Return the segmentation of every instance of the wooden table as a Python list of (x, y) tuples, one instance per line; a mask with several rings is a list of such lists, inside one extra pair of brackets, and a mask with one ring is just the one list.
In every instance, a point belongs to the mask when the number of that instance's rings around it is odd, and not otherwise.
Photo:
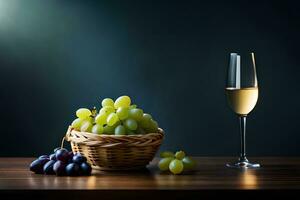
[[(300, 187), (300, 158), (267, 157), (251, 158), (251, 160), (261, 163), (262, 168), (253, 170), (248, 169), (244, 171), (236, 169), (230, 169), (225, 167), (226, 162), (235, 160), (235, 158), (223, 157), (197, 157), (198, 165), (197, 169), (193, 172), (186, 173), (181, 175), (172, 175), (168, 173), (161, 173), (156, 166), (157, 158), (146, 169), (141, 171), (113, 172), (107, 172), (95, 171), (92, 176), (86, 177), (59, 177), (52, 175), (38, 175), (31, 173), (28, 169), (29, 164), (34, 158), (0, 158), (0, 198), (4, 195), (26, 197), (32, 197), (32, 195), (41, 196), (41, 198), (52, 198), (57, 195), (70, 197), (73, 199), (92, 198), (96, 196), (100, 199), (108, 199), (118, 197), (124, 199), (136, 197), (143, 198), (172, 197), (176, 199), (194, 197), (212, 196), (243, 191), (251, 195), (255, 193), (264, 191), (274, 195), (284, 195), (291, 194), (299, 191)], [(285, 194), (282, 193), (288, 190)]]

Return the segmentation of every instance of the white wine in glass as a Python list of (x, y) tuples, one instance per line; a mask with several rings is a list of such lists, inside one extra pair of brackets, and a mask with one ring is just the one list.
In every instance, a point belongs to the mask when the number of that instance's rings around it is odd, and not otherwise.
[(234, 112), (238, 115), (240, 126), (241, 143), (241, 147), (239, 159), (236, 163), (231, 164), (227, 164), (228, 167), (241, 168), (257, 168), (261, 165), (254, 163), (250, 163), (246, 157), (246, 118), (249, 113), (253, 110), (257, 102), (259, 93), (257, 80), (255, 60), (254, 53), (251, 53), (248, 57), (248, 61), (246, 56), (245, 62), (241, 63), (241, 56), (236, 53), (230, 53), (230, 61), (228, 70), (228, 74), (225, 91), (228, 101), (229, 105)]
[(239, 89), (227, 87), (225, 90), (228, 100), (229, 104), (231, 108), (236, 114), (241, 115), (246, 115), (252, 111), (256, 104), (258, 97), (258, 89), (257, 87), (241, 88)]

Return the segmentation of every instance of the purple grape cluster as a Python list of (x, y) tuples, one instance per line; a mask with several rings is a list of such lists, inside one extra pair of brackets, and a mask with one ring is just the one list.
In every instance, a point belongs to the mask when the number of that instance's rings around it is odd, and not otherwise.
[(74, 154), (71, 150), (70, 153), (67, 149), (63, 148), (56, 148), (53, 154), (49, 155), (43, 155), (41, 156), (30, 164), (30, 171), (31, 171), (37, 174), (44, 174), (51, 175), (55, 174), (58, 176), (86, 176), (90, 175), (92, 170), (91, 166), (87, 163), (87, 158), (82, 155), (78, 153)]

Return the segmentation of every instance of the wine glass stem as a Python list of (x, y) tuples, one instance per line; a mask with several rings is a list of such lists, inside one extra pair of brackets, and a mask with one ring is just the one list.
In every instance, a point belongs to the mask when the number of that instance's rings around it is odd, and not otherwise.
[(241, 141), (241, 149), (239, 161), (242, 162), (246, 162), (248, 161), (246, 157), (246, 116), (239, 116), (240, 129)]

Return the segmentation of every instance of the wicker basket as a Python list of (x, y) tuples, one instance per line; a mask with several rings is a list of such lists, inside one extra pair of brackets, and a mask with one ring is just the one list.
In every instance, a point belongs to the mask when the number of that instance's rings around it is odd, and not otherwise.
[(158, 133), (150, 133), (142, 135), (99, 135), (91, 133), (85, 132), (80, 132), (73, 129), (70, 126), (66, 134), (65, 139), (71, 143), (72, 151), (75, 153), (80, 153), (84, 155), (92, 166), (93, 169), (104, 170), (128, 170), (133, 169), (144, 168), (152, 160), (160, 145), (163, 139), (164, 135), (163, 130), (160, 128)]

